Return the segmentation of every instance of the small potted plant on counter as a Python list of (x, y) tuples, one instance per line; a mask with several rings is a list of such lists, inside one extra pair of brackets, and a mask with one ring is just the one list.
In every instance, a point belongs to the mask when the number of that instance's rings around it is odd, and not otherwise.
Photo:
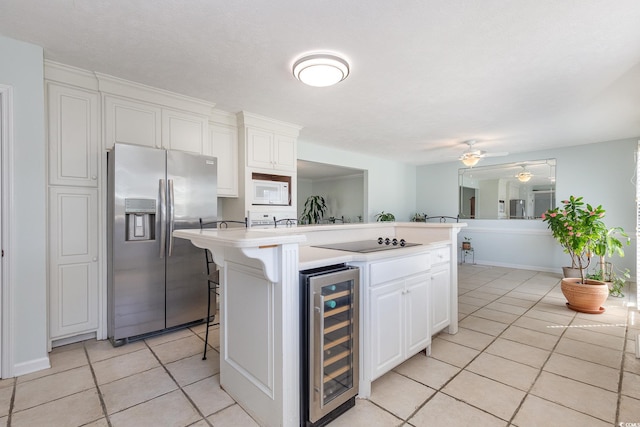
[(381, 222), (391, 222), (395, 221), (395, 216), (391, 213), (386, 213), (383, 211), (379, 212), (381, 213), (376, 214), (375, 219), (376, 217), (376, 221)]
[(424, 214), (417, 213), (413, 215), (410, 220), (412, 222), (426, 222), (426, 216), (428, 215)]

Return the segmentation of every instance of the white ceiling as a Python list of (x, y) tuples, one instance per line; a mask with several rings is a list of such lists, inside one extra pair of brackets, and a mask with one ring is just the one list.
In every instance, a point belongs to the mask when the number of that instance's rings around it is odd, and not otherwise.
[[(477, 149), (512, 153), (640, 136), (640, 3), (636, 0), (446, 0), (360, 1), (330, 0), (127, 0), (0, 0), (0, 34), (42, 46), (47, 59), (135, 81), (215, 102), (218, 108), (234, 113), (243, 110), (303, 126), (300, 140), (416, 164), (452, 161), (465, 150), (463, 140), (478, 139)], [(331, 88), (307, 87), (293, 78), (290, 66), (301, 53), (324, 49), (344, 54), (353, 66), (348, 79)]]

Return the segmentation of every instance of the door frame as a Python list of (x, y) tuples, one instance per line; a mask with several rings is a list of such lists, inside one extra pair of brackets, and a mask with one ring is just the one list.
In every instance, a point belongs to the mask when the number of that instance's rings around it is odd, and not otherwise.
[(0, 378), (8, 378), (13, 377), (13, 350), (14, 346), (13, 309), (13, 270), (14, 258), (11, 251), (15, 247), (14, 240), (16, 235), (12, 231), (15, 225), (13, 222), (15, 217), (13, 210), (13, 148), (14, 144), (13, 123), (13, 90), (12, 86), (0, 84), (0, 162), (2, 169), (0, 176), (0, 241), (2, 252), (0, 268)]

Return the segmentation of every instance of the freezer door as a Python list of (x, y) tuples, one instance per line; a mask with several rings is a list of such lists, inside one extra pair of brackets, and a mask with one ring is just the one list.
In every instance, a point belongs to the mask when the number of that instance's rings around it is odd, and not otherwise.
[[(199, 229), (199, 218), (213, 219), (217, 217), (217, 159), (211, 157), (201, 156), (175, 151), (167, 151), (168, 219), (166, 265), (166, 327), (171, 327), (206, 318), (207, 309), (207, 291), (206, 260), (204, 250), (194, 246), (186, 239), (174, 239), (171, 234), (174, 229)], [(211, 313), (215, 313), (214, 306)]]
[(109, 286), (109, 336), (116, 340), (164, 329), (165, 325), (165, 267), (164, 252), (161, 248), (163, 235), (163, 209), (161, 202), (165, 195), (166, 178), (165, 173), (166, 151), (117, 143), (109, 158), (109, 194), (111, 226), (109, 236), (110, 241)]

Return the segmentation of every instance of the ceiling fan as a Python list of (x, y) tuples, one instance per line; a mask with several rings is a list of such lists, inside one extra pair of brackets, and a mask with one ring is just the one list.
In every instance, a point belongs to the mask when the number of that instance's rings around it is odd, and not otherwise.
[(508, 155), (508, 152), (503, 152), (489, 153), (480, 150), (474, 149), (474, 144), (478, 141), (474, 140), (471, 140), (463, 142), (468, 145), (468, 149), (458, 158), (465, 166), (472, 167), (478, 163), (481, 158), (488, 157), (493, 157), (504, 156)]

